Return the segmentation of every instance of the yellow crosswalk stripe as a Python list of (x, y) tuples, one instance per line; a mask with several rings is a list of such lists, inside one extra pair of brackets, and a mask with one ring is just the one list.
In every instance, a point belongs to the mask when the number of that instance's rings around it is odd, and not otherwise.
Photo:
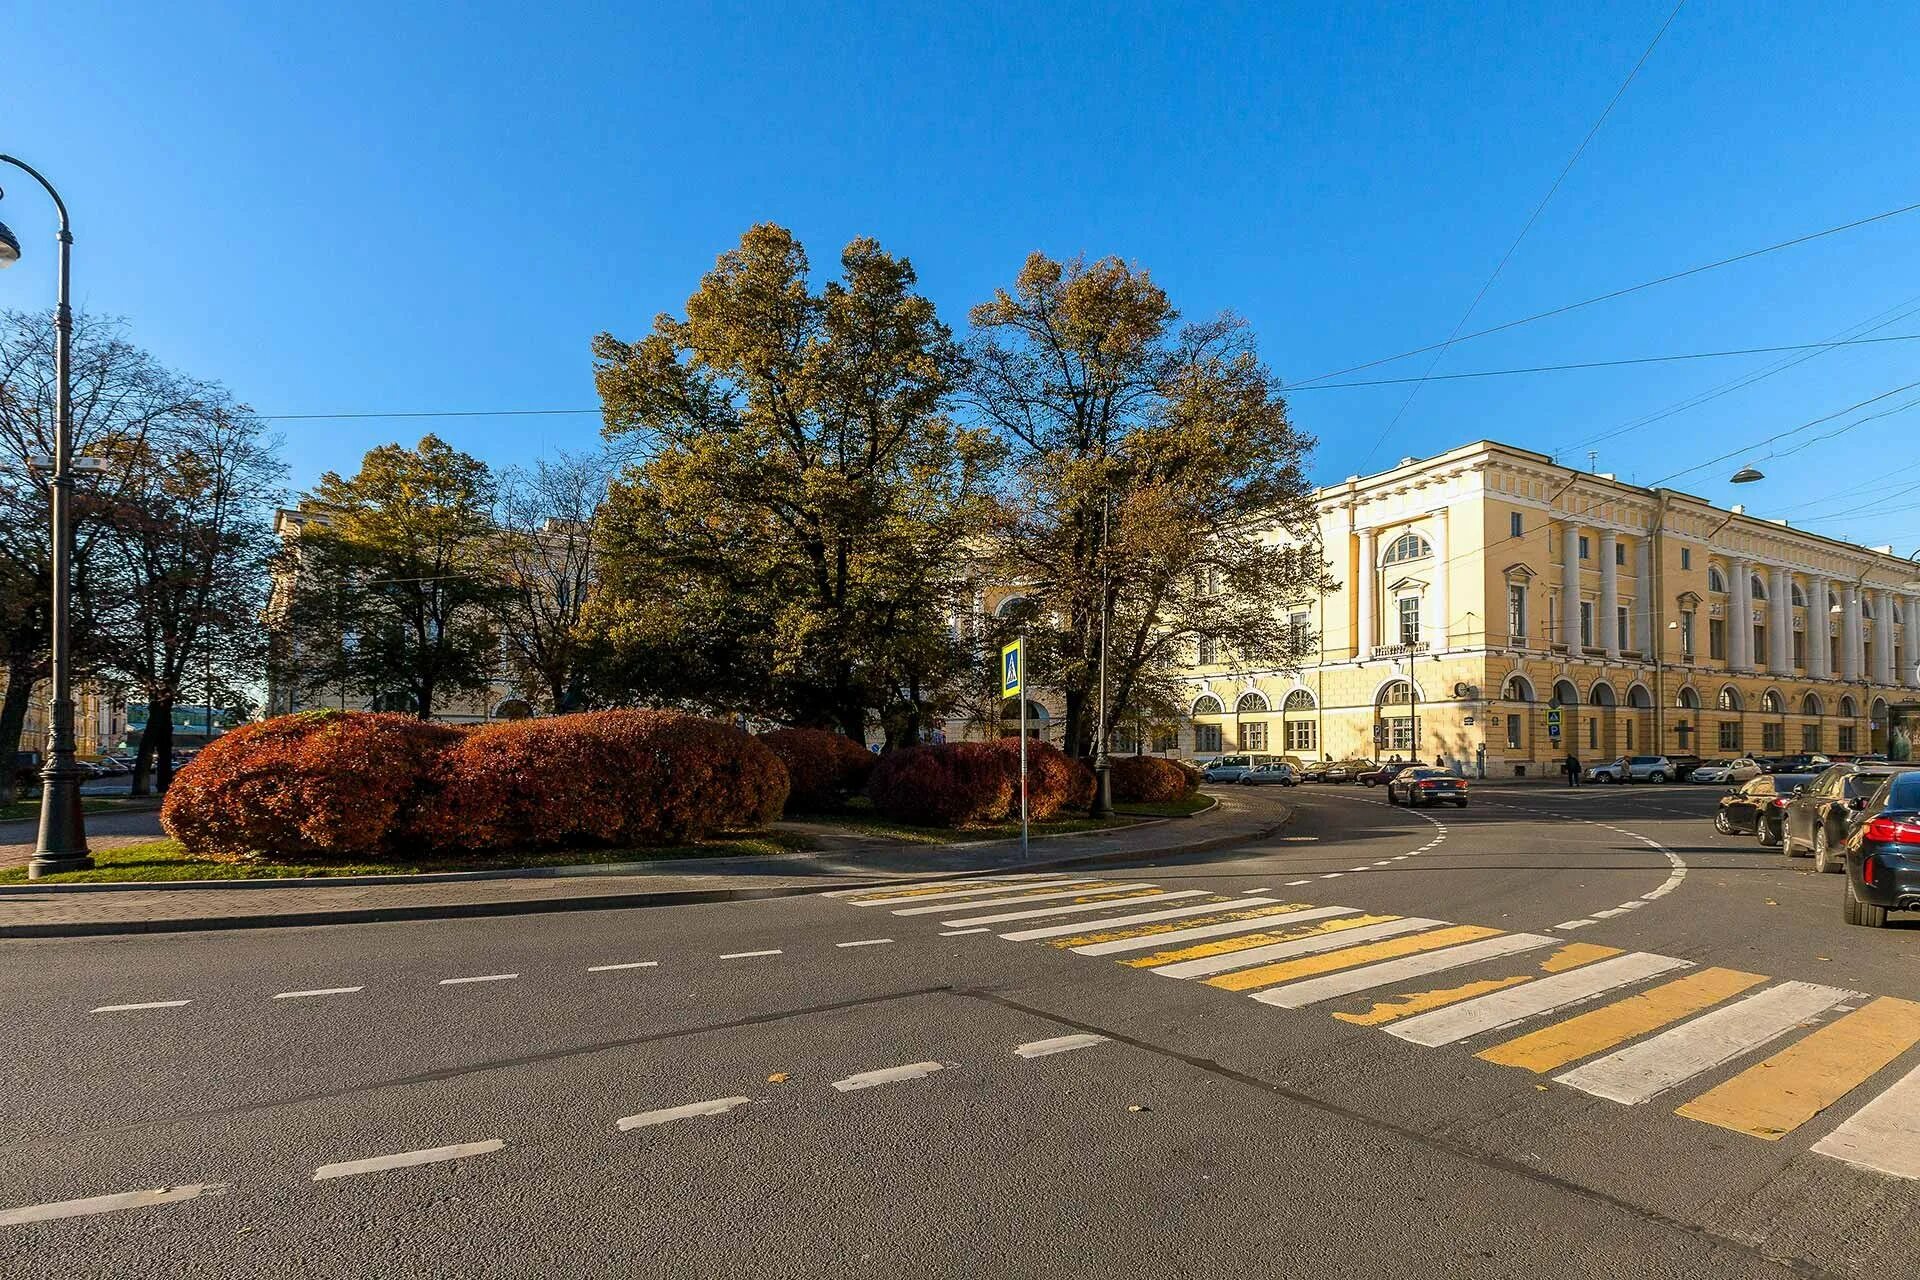
[[(1269, 915), (1281, 915), (1306, 909), (1310, 903), (1287, 903), (1178, 918), (1173, 920), (1112, 929), (1050, 940), (1052, 946), (1064, 949), (1091, 944), (1150, 936), (1204, 925), (1259, 918)], [(1234, 899), (1222, 899), (1220, 905), (1225, 906)]]
[(951, 894), (958, 890), (998, 888), (1011, 889), (1022, 887), (1016, 882), (979, 880), (975, 881), (957, 881), (924, 885), (912, 888), (879, 891), (847, 897), (846, 901), (853, 904), (892, 901), (904, 901), (935, 894)]
[(1676, 1109), (1678, 1115), (1764, 1139), (1777, 1140), (1840, 1099), (1920, 1041), (1920, 1003), (1883, 996), (1809, 1034), (1792, 1045)]
[(1241, 991), (1292, 981), (1301, 978), (1499, 935), (1504, 930), (1482, 926), (1453, 926), (1426, 933), (1414, 934), (1219, 975), (1204, 980), (1207, 984), (1224, 990)]
[(1311, 936), (1334, 933), (1358, 927), (1398, 920), (1400, 915), (1355, 915), (1322, 920), (1288, 930), (1265, 931), (1225, 938), (1121, 961), (1130, 967), (1151, 968), (1166, 964), (1227, 954), (1270, 944), (1291, 941)]
[[(1376, 1002), (1366, 1013), (1334, 1012), (1335, 1019), (1361, 1026), (1375, 1026), (1534, 980), (1534, 973), (1521, 973), (1502, 978), (1487, 978), (1448, 988), (1408, 994), (1391, 1000)], [(1578, 942), (1563, 945), (1540, 963), (1538, 971), (1548, 974), (1558, 973), (1620, 954), (1620, 949), (1599, 944)]]
[(1576, 1016), (1481, 1051), (1477, 1056), (1486, 1061), (1542, 1073), (1600, 1052), (1711, 1007), (1766, 980), (1764, 975), (1711, 967), (1634, 996)]

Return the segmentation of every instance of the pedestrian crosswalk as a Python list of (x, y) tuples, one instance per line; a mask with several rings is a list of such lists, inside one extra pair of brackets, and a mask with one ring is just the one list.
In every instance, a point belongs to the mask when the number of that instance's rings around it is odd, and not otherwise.
[[(1862, 1105), (1809, 1149), (1817, 1154), (1892, 1176), (1920, 1179), (1920, 1066), (1912, 1066), (1873, 1096), (1871, 1086), (1920, 1043), (1920, 1003), (1720, 967), (1698, 967), (1687, 959), (1487, 926), (1246, 894), (1235, 898), (1143, 882), (1057, 875), (939, 881), (836, 893), (849, 905), (938, 922), (945, 937), (986, 931), (1241, 996), (1279, 1011), (1315, 1010), (1426, 1049), (1466, 1045), (1486, 1064), (1524, 1071), (1595, 1098), (1631, 1107), (1663, 1100), (1681, 1118), (1775, 1142), (1851, 1098)], [(1701, 1082), (1758, 1058), (1701, 1092)]]

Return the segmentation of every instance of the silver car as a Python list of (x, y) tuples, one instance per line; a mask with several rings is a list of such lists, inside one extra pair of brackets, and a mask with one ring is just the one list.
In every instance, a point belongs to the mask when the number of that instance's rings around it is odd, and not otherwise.
[(1300, 779), (1291, 764), (1281, 761), (1276, 761), (1255, 766), (1242, 775), (1238, 780), (1239, 785), (1253, 786), (1268, 785), (1295, 786)]

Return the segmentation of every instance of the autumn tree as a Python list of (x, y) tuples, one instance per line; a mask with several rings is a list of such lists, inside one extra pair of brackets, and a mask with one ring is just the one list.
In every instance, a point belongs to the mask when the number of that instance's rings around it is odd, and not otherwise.
[(639, 697), (692, 705), (717, 704), (803, 725), (829, 726), (860, 740), (876, 715), (897, 734), (917, 734), (966, 660), (950, 629), (956, 596), (997, 447), (987, 432), (958, 428), (946, 413), (963, 361), (930, 301), (916, 293), (913, 267), (867, 238), (853, 241), (840, 256), (840, 277), (815, 290), (803, 248), (785, 228), (760, 224), (717, 261), (679, 318), (662, 315), (649, 335), (629, 344), (605, 333), (595, 340), (596, 373), (609, 439), (641, 454), (615, 483), (604, 519), (608, 561), (600, 616)]
[(308, 518), (286, 554), (283, 571), (293, 583), (283, 624), (293, 649), (281, 656), (282, 675), (312, 692), (333, 684), (385, 706), (428, 718), (454, 697), (486, 691), (496, 668), (496, 616), (503, 596), (496, 563), (495, 480), (485, 463), (428, 434), (412, 450), (395, 443), (372, 449), (351, 478), (328, 471), (301, 506)]
[(598, 520), (608, 485), (608, 463), (602, 455), (561, 453), (555, 458), (538, 460), (532, 468), (508, 470), (500, 480), (497, 507), (498, 532), (491, 557), (501, 588), (495, 617), (508, 662), (518, 687), (549, 711), (562, 714), (586, 704), (595, 636), (586, 619), (587, 606), (598, 579), (602, 549)]
[(1057, 261), (1035, 253), (1008, 288), (973, 309), (967, 401), (1010, 447), (998, 518), (984, 544), (1001, 581), (1020, 584), (1029, 598), (1026, 615), (1013, 619), (1035, 643), (1029, 668), (1064, 700), (1065, 749), (1082, 756), (1093, 750), (1102, 615), (1106, 615), (1110, 725), (1138, 712), (1159, 713), (1175, 701), (1180, 675), (1204, 643), (1250, 667), (1297, 667), (1310, 638), (1288, 623), (1289, 607), (1310, 600), (1325, 583), (1303, 463), (1313, 442), (1293, 428), (1276, 381), (1258, 357), (1250, 327), (1231, 314), (1187, 325), (1149, 273), (1115, 259)]

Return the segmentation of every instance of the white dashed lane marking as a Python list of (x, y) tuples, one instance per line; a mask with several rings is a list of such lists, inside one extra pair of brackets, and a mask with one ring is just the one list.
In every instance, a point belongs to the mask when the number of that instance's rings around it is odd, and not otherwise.
[(924, 1061), (915, 1063), (856, 1074), (834, 1082), (831, 1087), (839, 1092), (853, 1092), (891, 1083), (923, 1078), (943, 1069), (943, 1064), (936, 1061)]
[(738, 1096), (692, 1103), (640, 1113), (618, 1119), (615, 1127), (622, 1132), (684, 1119), (724, 1114), (751, 1102), (750, 1098)]
[(339, 987), (299, 990), (277, 993), (273, 998), (279, 1000), (305, 998), (357, 993), (364, 990), (364, 986), (345, 986)]
[(836, 943), (836, 947), (841, 949), (871, 946), (892, 943), (893, 938), (874, 938)]
[(313, 1181), (317, 1182), (370, 1173), (475, 1157), (501, 1150), (505, 1144), (503, 1140), (491, 1139), (484, 1141), (417, 1150), (320, 1166), (314, 1171)]
[(515, 980), (521, 976), (517, 973), (500, 973), (502, 974), (481, 975), (457, 977), (440, 980), (439, 985), (457, 985)]
[(188, 999), (170, 1000), (106, 1005), (94, 1008), (89, 1012), (98, 1013), (119, 1012), (182, 1007), (192, 1002)]
[(718, 957), (723, 960), (764, 957), (782, 955), (783, 951), (779, 949), (766, 949), (723, 954)]
[(985, 926), (976, 928), (969, 928), (946, 930), (941, 932), (940, 936), (951, 937), (975, 935), (990, 932)]
[(1091, 1033), (1070, 1035), (1027, 1043), (1015, 1047), (1014, 1054), (1020, 1057), (1030, 1059), (1083, 1049), (1107, 1042), (1107, 1037)]
[(107, 1213), (184, 1201), (219, 1194), (231, 1184), (191, 1184), (186, 1185), (105, 1195), (40, 1204), (0, 1212), (0, 1226), (19, 1225)]
[(659, 962), (654, 960), (644, 961), (615, 963), (593, 966), (589, 966), (586, 971), (590, 973), (628, 970), (642, 968), (658, 967)]

